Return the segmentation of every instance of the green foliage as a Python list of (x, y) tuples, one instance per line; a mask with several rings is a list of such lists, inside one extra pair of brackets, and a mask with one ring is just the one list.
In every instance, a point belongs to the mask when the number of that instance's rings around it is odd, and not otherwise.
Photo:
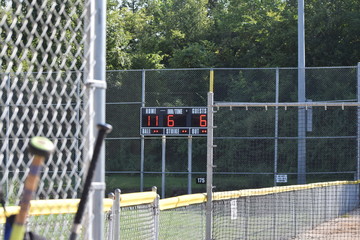
[(169, 61), (170, 67), (174, 67), (181, 66), (187, 68), (205, 68), (214, 67), (216, 60), (215, 47), (212, 43), (207, 41), (199, 42), (192, 43), (188, 46), (180, 50), (180, 49), (175, 50), (173, 56)]
[[(289, 0), (285, 1), (281, 0), (223, 0), (219, 1), (197, 0), (131, 0), (126, 1), (108, 0), (108, 24), (107, 63), (108, 69), (180, 68), (189, 67), (270, 67), (277, 66), (282, 67), (297, 66), (297, 1)], [(308, 66), (355, 65), (358, 59), (360, 49), (359, 30), (358, 26), (360, 22), (360, 4), (355, 0), (337, 2), (322, 0), (305, 1), (306, 39), (306, 61)]]

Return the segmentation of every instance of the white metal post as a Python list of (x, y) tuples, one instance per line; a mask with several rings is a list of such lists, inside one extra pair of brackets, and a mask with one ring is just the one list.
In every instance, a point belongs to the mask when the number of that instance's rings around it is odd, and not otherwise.
[(212, 238), (212, 234), (213, 212), (213, 205), (212, 201), (213, 185), (213, 146), (214, 148), (213, 139), (213, 131), (214, 127), (213, 118), (214, 112), (213, 114), (214, 96), (213, 92), (209, 92), (208, 95), (208, 119), (207, 142), (207, 178), (206, 182), (207, 186), (207, 191), (206, 214), (206, 240), (211, 240)]
[(113, 202), (113, 206), (112, 204), (111, 210), (107, 217), (108, 222), (108, 226), (107, 235), (108, 236), (107, 240), (114, 240), (113, 235), (114, 228), (114, 224), (113, 220), (115, 209), (114, 211), (115, 201), (115, 194), (111, 192), (111, 193), (108, 194), (108, 198), (112, 200)]
[(120, 189), (116, 189), (115, 192), (114, 200), (112, 210), (113, 208), (113, 220), (112, 218), (113, 223), (112, 240), (118, 240), (121, 238), (120, 233), (120, 210), (121, 212), (120, 203), (120, 197), (121, 191)]
[[(140, 190), (141, 192), (144, 191), (144, 173), (145, 149), (145, 140), (144, 135), (141, 135), (141, 150), (140, 169)], [(144, 107), (145, 107), (145, 70), (142, 70), (142, 93), (141, 102), (142, 102), (141, 106)]]
[[(357, 110), (357, 164), (356, 175), (356, 179), (354, 180), (360, 180), (360, 108), (358, 105)], [(360, 61), (357, 65), (357, 102), (360, 103)]]
[[(106, 67), (106, 1), (90, 1), (95, 3), (95, 10), (94, 14), (95, 30), (94, 48), (94, 81), (102, 82), (105, 87), (106, 79), (105, 73)], [(105, 144), (103, 144), (99, 155), (99, 159), (94, 176), (94, 182), (98, 183), (99, 187), (94, 190), (93, 199), (93, 212), (94, 216), (93, 223), (93, 239), (103, 239), (104, 235), (104, 221), (103, 200), (105, 193)], [(98, 123), (105, 123), (105, 103), (106, 105), (105, 90), (104, 86), (96, 89), (94, 95), (94, 107), (95, 111), (94, 124), (94, 129)]]
[[(306, 98), (305, 93), (305, 27), (304, 4), (304, 0), (298, 0), (298, 102), (305, 102)], [(299, 107), (298, 114), (298, 184), (306, 184), (306, 141), (305, 139), (306, 135), (306, 111), (304, 107)]]
[[(6, 128), (5, 139), (4, 143), (6, 147), (5, 152), (5, 164), (7, 168), (9, 163), (10, 157), (10, 138), (11, 134), (9, 130), (10, 129), (10, 105), (7, 100), (6, 106), (5, 104), (6, 120)], [(10, 94), (10, 90), (11, 84), (10, 74), (6, 74), (4, 80), (7, 81), (6, 86), (6, 96), (7, 98)], [(7, 177), (6, 175), (6, 182), (5, 189), (0, 189), (4, 191), (5, 190), (6, 195), (6, 199), (8, 199), (9, 179), (8, 175)], [(8, 174), (8, 171), (5, 171), (5, 173)]]
[[(157, 194), (155, 199), (154, 200), (154, 236), (155, 234), (154, 239), (157, 240), (159, 239), (159, 229), (160, 225), (159, 218), (160, 213), (159, 204), (159, 195)], [(152, 189), (153, 192), (157, 192), (157, 187), (153, 186)]]
[(166, 164), (166, 135), (162, 136), (162, 183), (161, 198), (165, 198), (165, 180)]
[(188, 194), (191, 194), (192, 192), (192, 136), (189, 136), (188, 139)]
[[(278, 114), (279, 110), (277, 105), (275, 108), (275, 131), (274, 136), (275, 134), (274, 147), (274, 186), (278, 185), (277, 184), (276, 177), (278, 173)], [(280, 69), (276, 68), (276, 73), (275, 96), (275, 103), (278, 104), (279, 102), (279, 70)]]
[[(85, 146), (83, 152), (83, 160), (84, 166), (80, 167), (87, 168), (91, 160), (91, 154), (93, 151), (93, 147), (95, 136), (95, 132), (94, 113), (95, 110), (94, 105), (94, 86), (90, 83), (94, 78), (95, 46), (94, 48), (95, 30), (95, 2), (88, 2), (86, 8), (86, 22), (84, 31), (86, 35), (86, 40), (84, 44), (84, 51), (87, 56), (85, 60), (86, 62), (84, 70), (84, 81), (86, 84), (86, 96), (87, 98), (84, 102), (85, 107), (86, 111), (87, 120), (83, 129), (84, 135), (88, 139), (84, 139), (86, 145)], [(93, 202), (92, 196), (94, 196), (90, 190), (88, 203), (87, 203), (89, 207), (87, 211), (88, 225), (85, 234), (90, 240), (93, 239), (92, 216), (93, 212), (91, 211)], [(87, 177), (86, 176), (82, 176), (83, 180)]]

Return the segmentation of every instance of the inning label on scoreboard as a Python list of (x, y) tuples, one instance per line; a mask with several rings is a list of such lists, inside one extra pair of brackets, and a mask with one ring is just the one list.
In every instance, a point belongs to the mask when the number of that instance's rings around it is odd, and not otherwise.
[(141, 108), (140, 131), (140, 135), (168, 135), (172, 136), (187, 135), (207, 135), (207, 107), (145, 107)]

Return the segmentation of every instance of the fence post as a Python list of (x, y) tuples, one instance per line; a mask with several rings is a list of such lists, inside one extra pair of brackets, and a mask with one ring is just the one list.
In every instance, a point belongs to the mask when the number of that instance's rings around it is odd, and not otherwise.
[[(106, 51), (105, 47), (106, 43), (106, 1), (94, 1), (95, 9), (93, 18), (95, 35), (95, 39), (92, 41), (94, 50), (93, 68), (94, 70), (94, 80), (96, 80), (103, 85), (101, 88), (96, 88), (94, 94), (94, 107), (95, 113), (94, 120), (94, 124), (103, 123), (105, 122), (105, 105), (106, 101), (105, 92), (106, 78), (105, 74), (106, 66)], [(99, 159), (94, 176), (94, 182), (100, 183), (100, 187), (94, 191), (93, 198), (93, 208), (94, 214), (92, 239), (102, 239), (104, 235), (104, 222), (103, 199), (105, 192), (105, 148), (104, 144), (99, 155)]]
[[(7, 167), (7, 165), (10, 159), (10, 148), (9, 146), (11, 134), (9, 130), (10, 128), (10, 104), (7, 102), (4, 109), (5, 109), (6, 115), (6, 128), (5, 139), (4, 143), (6, 147), (5, 151), (4, 162)], [(7, 81), (6, 84), (6, 97), (7, 99), (10, 94), (11, 90), (10, 91), (11, 85), (11, 81), (10, 74), (6, 74), (5, 79), (3, 80)], [(9, 199), (9, 194), (8, 196), (9, 188), (9, 177), (7, 177), (6, 180), (5, 189), (0, 189), (3, 190), (6, 194), (6, 199)]]
[(120, 205), (120, 197), (121, 191), (120, 189), (116, 189), (115, 192), (114, 201), (112, 209), (113, 213), (113, 223), (112, 240), (119, 240), (120, 238), (120, 214), (121, 210)]
[(210, 90), (208, 94), (208, 116), (207, 151), (207, 191), (206, 214), (206, 240), (212, 240), (212, 233), (213, 211), (212, 207), (213, 207), (212, 201), (213, 183), (213, 146), (214, 148), (213, 139), (213, 133), (214, 125), (213, 120), (214, 110), (213, 112), (214, 98), (213, 87), (214, 73), (212, 69), (210, 72)]
[(166, 137), (164, 134), (162, 137), (162, 179), (161, 183), (162, 185), (161, 194), (161, 198), (165, 198), (165, 187), (166, 175), (165, 177), (166, 169)]
[[(305, 78), (305, 37), (304, 26), (305, 22), (304, 9), (304, 0), (298, 0), (298, 102), (306, 102), (306, 95), (305, 91), (306, 87)], [(306, 133), (306, 112), (304, 107), (299, 107), (298, 112), (298, 180), (298, 184), (306, 184), (306, 139), (305, 141)]]
[[(278, 173), (278, 135), (279, 129), (278, 131), (279, 126), (278, 122), (279, 112), (278, 106), (276, 106), (275, 109), (275, 129), (274, 136), (275, 134), (274, 147), (274, 186), (278, 185), (277, 184), (276, 177)], [(279, 103), (279, 68), (276, 68), (276, 72), (275, 87), (275, 103)]]
[[(360, 108), (358, 105), (357, 109), (357, 164), (356, 175), (356, 179), (354, 180), (359, 180), (360, 178)], [(360, 102), (360, 61), (357, 65), (357, 101), (359, 105)]]
[(109, 237), (106, 239), (111, 240), (113, 240), (113, 221), (114, 205), (114, 200), (115, 196), (112, 192), (108, 194), (108, 198), (112, 200), (113, 200), (113, 204), (108, 215), (107, 214), (108, 226), (108, 231), (107, 236)]
[[(153, 205), (154, 211), (154, 235), (155, 240), (159, 239), (159, 229), (160, 225), (159, 216), (160, 212), (159, 205), (159, 198), (160, 198), (158, 194), (157, 194), (155, 199), (154, 200), (154, 207)], [(153, 186), (152, 189), (153, 192), (157, 192), (157, 187), (155, 186)]]
[[(144, 135), (141, 135), (141, 150), (140, 169), (140, 191), (142, 192), (144, 189), (144, 173), (145, 149), (145, 142)], [(142, 92), (141, 101), (141, 107), (145, 107), (145, 88), (146, 74), (145, 70), (142, 70), (142, 89), (141, 94)]]
[(191, 194), (192, 192), (192, 136), (189, 136), (188, 139), (188, 194)]

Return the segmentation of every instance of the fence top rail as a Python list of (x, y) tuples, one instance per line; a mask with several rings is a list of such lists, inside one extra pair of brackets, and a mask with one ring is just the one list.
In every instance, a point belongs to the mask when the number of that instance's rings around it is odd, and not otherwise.
[[(239, 67), (241, 68), (176, 68), (156, 69), (135, 69), (115, 70), (107, 70), (107, 72), (132, 72), (153, 71), (179, 71), (200, 70), (208, 70), (208, 71), (212, 70), (216, 71), (217, 70), (264, 70), (295, 70), (299, 68), (297, 67), (275, 67), (255, 68), (243, 68)], [(347, 68), (348, 69), (352, 69), (357, 68), (356, 64), (355, 66), (332, 66), (312, 67), (306, 67), (303, 69), (343, 69)]]
[(358, 107), (360, 106), (360, 102), (351, 102), (354, 100), (343, 100), (341, 101), (330, 101), (322, 102), (324, 101), (314, 102), (282, 102), (278, 103), (272, 102), (215, 102), (213, 106), (214, 107), (230, 107), (228, 108), (237, 107), (246, 107), (244, 108), (253, 107), (265, 107), (263, 108), (272, 107), (285, 107), (283, 108), (292, 107), (303, 107), (307, 108), (316, 107), (325, 107), (323, 108), (332, 107), (343, 107), (341, 108), (350, 107)]

